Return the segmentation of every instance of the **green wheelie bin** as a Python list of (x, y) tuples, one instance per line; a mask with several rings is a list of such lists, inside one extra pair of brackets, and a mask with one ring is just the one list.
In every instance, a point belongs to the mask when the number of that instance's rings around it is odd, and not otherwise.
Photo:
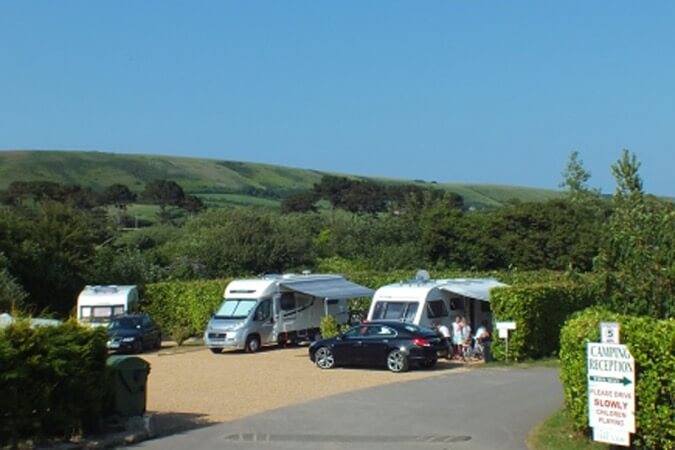
[(131, 356), (114, 355), (107, 358), (107, 365), (111, 368), (112, 382), (112, 412), (124, 417), (139, 416), (143, 415), (146, 410), (147, 392), (147, 381), (150, 370), (150, 364), (142, 358)]

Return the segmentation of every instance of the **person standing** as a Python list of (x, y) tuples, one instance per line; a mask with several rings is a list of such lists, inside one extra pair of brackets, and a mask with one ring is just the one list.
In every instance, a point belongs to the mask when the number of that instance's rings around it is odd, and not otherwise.
[(461, 351), (462, 341), (462, 316), (456, 316), (455, 320), (452, 325), (452, 335), (453, 351), (454, 357), (459, 359), (462, 355)]
[(452, 355), (451, 334), (450, 329), (446, 325), (442, 323), (437, 323), (436, 328), (441, 335), (444, 343), (447, 348), (448, 348), (448, 352), (445, 359), (451, 359)]

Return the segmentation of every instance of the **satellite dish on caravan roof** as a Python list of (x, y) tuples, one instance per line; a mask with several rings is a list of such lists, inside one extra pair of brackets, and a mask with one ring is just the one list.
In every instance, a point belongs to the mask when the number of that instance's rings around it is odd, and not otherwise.
[(430, 279), (430, 275), (428, 271), (424, 270), (418, 270), (415, 276), (415, 280), (419, 282), (425, 282), (429, 280)]

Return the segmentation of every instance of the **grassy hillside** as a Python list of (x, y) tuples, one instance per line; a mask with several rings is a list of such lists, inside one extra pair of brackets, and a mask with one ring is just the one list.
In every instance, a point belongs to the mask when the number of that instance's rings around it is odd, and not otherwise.
[[(99, 190), (114, 183), (123, 183), (136, 192), (142, 190), (147, 182), (157, 179), (170, 179), (180, 184), (187, 192), (200, 195), (208, 205), (245, 205), (278, 206), (281, 198), (289, 192), (311, 188), (326, 173), (317, 171), (262, 164), (219, 160), (163, 156), (70, 151), (1, 151), (0, 156), (0, 189), (6, 189), (10, 182), (44, 180), (67, 184), (77, 184)], [(538, 201), (560, 196), (559, 192), (550, 190), (509, 186), (466, 184), (432, 184), (409, 180), (377, 179), (386, 183), (397, 183), (406, 182), (432, 186), (454, 192), (463, 196), (467, 205), (482, 208), (496, 207), (513, 198), (525, 201)]]

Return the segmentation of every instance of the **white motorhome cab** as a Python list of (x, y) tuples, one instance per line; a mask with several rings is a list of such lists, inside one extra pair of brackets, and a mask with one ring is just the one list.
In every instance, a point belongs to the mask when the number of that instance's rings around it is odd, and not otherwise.
[(243, 349), (249, 352), (256, 352), (262, 345), (313, 340), (320, 335), (320, 322), (322, 317), (328, 315), (334, 316), (339, 324), (347, 323), (349, 318), (347, 299), (372, 296), (373, 290), (349, 281), (340, 275), (322, 274), (285, 274), (283, 275), (268, 275), (258, 279), (233, 280), (225, 289), (223, 302), (211, 319), (204, 334), (205, 343), (213, 353), (219, 353), (224, 349)]
[(465, 317), (472, 325), (474, 329), (484, 320), (491, 322), (491, 313), (489, 303), (489, 293), (492, 288), (506, 285), (493, 279), (445, 279), (433, 280), (428, 278), (428, 273), (424, 272), (414, 280), (386, 285), (376, 290), (366, 319), (371, 320), (385, 319), (390, 320), (399, 320), (427, 327), (432, 327), (437, 324), (444, 324), (451, 329), (451, 325), (457, 316)]
[(139, 302), (139, 293), (136, 285), (113, 285), (91, 286), (87, 285), (78, 297), (77, 306), (77, 318), (80, 323), (95, 326), (107, 326), (111, 319), (114, 317), (137, 311)]

